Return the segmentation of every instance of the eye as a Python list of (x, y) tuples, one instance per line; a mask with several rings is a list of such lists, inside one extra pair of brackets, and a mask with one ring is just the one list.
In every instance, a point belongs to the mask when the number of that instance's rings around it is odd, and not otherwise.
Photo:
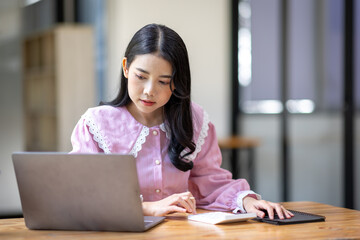
[(135, 74), (135, 75), (138, 79), (143, 80), (146, 78), (138, 74)]
[(161, 81), (160, 79), (159, 83), (163, 85), (168, 85), (170, 83), (166, 81)]

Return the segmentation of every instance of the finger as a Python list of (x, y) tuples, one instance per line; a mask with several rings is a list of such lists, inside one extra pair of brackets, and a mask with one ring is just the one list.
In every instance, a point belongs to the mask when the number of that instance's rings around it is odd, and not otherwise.
[(281, 206), (283, 205), (277, 204), (274, 205), (275, 209), (275, 210), (280, 219), (284, 219), (284, 215), (283, 211), (285, 209)]
[(192, 207), (189, 202), (190, 202), (189, 198), (179, 197), (177, 202), (179, 202), (177, 203), (181, 205), (180, 206), (184, 207), (188, 212), (192, 212)]
[(196, 212), (196, 202), (195, 197), (190, 193), (192, 192), (187, 192), (186, 192), (184, 197), (183, 195), (183, 199), (188, 202), (191, 206), (194, 212), (195, 210)]
[(192, 192), (187, 191), (179, 194), (178, 193), (179, 196), (186, 197), (190, 197), (194, 196), (190, 193)]
[(190, 206), (192, 214), (193, 213), (197, 212), (196, 211), (196, 205), (195, 198), (192, 196), (184, 199)]
[(290, 218), (294, 216), (295, 215), (291, 212), (287, 210), (283, 207), (284, 209), (285, 214), (286, 218)]
[(194, 197), (193, 196), (189, 196), (191, 197), (185, 198), (183, 199), (188, 202), (191, 207), (193, 213), (196, 214), (196, 201)]
[(196, 201), (195, 197), (192, 196), (188, 199), (190, 199), (192, 204), (193, 211), (196, 215)]
[(265, 201), (262, 201), (262, 206), (260, 206), (268, 212), (268, 213), (269, 218), (272, 220), (274, 219), (275, 213), (277, 213), (279, 217), (279, 218), (284, 219), (284, 216), (282, 212), (281, 205), (282, 204)]
[[(251, 206), (251, 208), (255, 208), (256, 211), (252, 211), (252, 212), (256, 212), (257, 214), (260, 218), (264, 218), (266, 215), (266, 211), (268, 216), (271, 219), (273, 219), (274, 215), (274, 212), (272, 206), (271, 207), (270, 202), (263, 200), (257, 200), (253, 206)], [(247, 211), (249, 212), (248, 209)]]
[(247, 211), (249, 213), (256, 213), (257, 216), (261, 218), (264, 218), (266, 214), (265, 213), (264, 211), (260, 210), (256, 207), (254, 206), (252, 206), (248, 208)]
[(268, 214), (267, 214), (270, 219), (274, 219), (274, 209), (270, 202), (262, 200), (258, 203), (261, 203), (256, 207), (258, 208), (266, 210)]
[(266, 209), (268, 213), (269, 218), (272, 220), (274, 219), (274, 209), (269, 205)]
[(258, 217), (263, 218), (264, 218), (266, 214), (264, 213), (266, 212), (256, 209), (253, 211), (247, 211), (250, 212), (255, 212)]
[(170, 205), (172, 206), (169, 206), (164, 209), (164, 214), (162, 215), (164, 215), (176, 212), (182, 213), (186, 213), (186, 209), (175, 205)]
[(192, 193), (188, 191), (186, 192), (185, 192), (181, 194), (180, 194), (185, 201), (190, 205), (193, 213), (196, 213), (196, 201), (195, 197), (191, 194)]
[[(285, 218), (290, 218), (294, 216), (294, 214), (286, 209), (285, 207), (280, 204), (281, 210), (281, 212)], [(278, 212), (278, 214), (280, 218), (280, 214)]]

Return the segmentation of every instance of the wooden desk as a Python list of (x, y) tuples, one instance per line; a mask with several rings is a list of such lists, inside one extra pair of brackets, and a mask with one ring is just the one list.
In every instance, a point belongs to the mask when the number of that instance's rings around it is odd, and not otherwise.
[(60, 231), (29, 230), (25, 227), (23, 218), (11, 219), (0, 219), (0, 239), (26, 239), (30, 240), (53, 239), (106, 239), (110, 240), (121, 239), (184, 239), (188, 240), (195, 239), (197, 240), (202, 239), (309, 239), (360, 238), (360, 211), (353, 210), (312, 202), (289, 202), (283, 204), (289, 209), (297, 210), (326, 216), (326, 222), (320, 222), (290, 225), (278, 226), (259, 222), (251, 220), (246, 222), (220, 225), (212, 225), (198, 222), (188, 221), (184, 215), (176, 215), (168, 216), (164, 222), (144, 233), (112, 232)]
[(255, 148), (259, 146), (259, 140), (257, 139), (247, 137), (237, 136), (230, 136), (232, 137), (221, 138), (217, 141), (221, 150), (231, 150), (231, 170), (234, 179), (240, 178), (238, 171), (238, 152), (242, 150), (246, 150), (248, 155), (247, 164), (247, 171), (249, 172), (249, 176), (247, 179), (252, 189), (254, 189), (255, 185), (255, 156), (254, 158), (255, 152)]

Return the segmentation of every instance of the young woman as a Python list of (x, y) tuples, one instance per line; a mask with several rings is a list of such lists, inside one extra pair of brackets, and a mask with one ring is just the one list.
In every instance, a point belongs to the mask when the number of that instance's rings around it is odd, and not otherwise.
[(162, 25), (150, 24), (142, 28), (134, 35), (127, 48), (122, 62), (121, 81), (120, 91), (116, 98), (112, 101), (90, 109), (83, 115), (74, 130), (71, 138), (73, 147), (72, 153), (94, 153), (103, 152), (108, 154), (113, 153), (132, 154), (136, 160), (140, 187), (143, 199), (143, 210), (145, 215), (151, 215), (162, 216), (172, 212), (183, 212), (196, 213), (196, 207), (213, 210), (255, 212), (260, 218), (266, 214), (261, 209), (268, 210), (270, 218), (274, 216), (274, 211), (282, 218), (289, 218), (294, 215), (279, 204), (261, 200), (259, 195), (253, 192), (245, 179), (233, 180), (230, 172), (220, 168), (222, 159), (214, 127), (205, 111), (198, 105), (191, 102), (190, 96), (191, 84), (190, 71), (187, 50), (183, 41), (179, 35), (169, 28)]

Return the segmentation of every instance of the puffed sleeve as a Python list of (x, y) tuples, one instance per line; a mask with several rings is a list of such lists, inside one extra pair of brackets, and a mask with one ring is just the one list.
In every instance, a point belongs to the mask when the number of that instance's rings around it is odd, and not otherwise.
[(243, 212), (242, 199), (249, 194), (253, 197), (260, 198), (260, 196), (251, 191), (248, 182), (244, 179), (232, 179), (232, 174), (228, 171), (220, 167), (222, 159), (221, 153), (218, 144), (215, 129), (213, 124), (209, 121), (209, 127), (207, 135), (199, 153), (193, 161), (194, 165), (193, 169), (191, 171), (189, 179), (189, 191), (195, 196), (198, 208), (221, 211), (230, 211), (237, 209)]
[(95, 153), (104, 152), (99, 147), (97, 142), (93, 140), (93, 134), (89, 131), (89, 127), (86, 123), (86, 121), (84, 117), (82, 117), (78, 122), (73, 131), (71, 137), (71, 141), (73, 149), (70, 153)]

